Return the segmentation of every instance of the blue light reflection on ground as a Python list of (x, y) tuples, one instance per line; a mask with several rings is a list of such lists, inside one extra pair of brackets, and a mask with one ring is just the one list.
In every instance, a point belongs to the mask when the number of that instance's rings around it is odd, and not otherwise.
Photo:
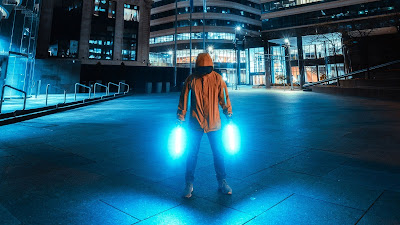
[[(76, 110), (70, 111), (0, 128), (0, 160), (5, 166), (2, 174), (0, 210), (7, 209), (10, 217), (15, 217), (24, 224), (132, 224), (135, 220), (124, 215), (128, 214), (140, 219), (139, 224), (227, 224), (233, 220), (249, 222), (249, 224), (354, 224), (361, 218), (360, 224), (392, 224), (397, 221), (400, 197), (398, 140), (399, 129), (398, 104), (388, 103), (381, 105), (371, 101), (355, 98), (341, 98), (302, 92), (296, 93), (305, 100), (296, 108), (291, 94), (274, 92), (247, 92), (242, 91), (231, 94), (235, 120), (242, 133), (242, 148), (238, 154), (226, 157), (228, 180), (234, 191), (233, 196), (225, 196), (218, 193), (213, 165), (212, 152), (206, 137), (201, 144), (195, 184), (194, 199), (187, 201), (181, 199), (180, 195), (184, 185), (184, 157), (172, 161), (166, 146), (168, 137), (174, 126), (178, 94), (145, 96), (137, 95)], [(293, 141), (293, 137), (303, 138), (303, 141)], [(341, 101), (342, 108), (334, 104)]]

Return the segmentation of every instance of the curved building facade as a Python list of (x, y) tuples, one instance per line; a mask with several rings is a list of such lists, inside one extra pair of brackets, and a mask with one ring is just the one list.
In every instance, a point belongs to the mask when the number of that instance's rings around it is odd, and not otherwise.
[[(176, 57), (176, 62), (178, 67), (190, 67), (190, 58), (193, 66), (198, 54), (202, 52), (209, 52), (213, 59), (215, 64), (215, 69), (223, 75), (229, 84), (247, 84), (251, 83), (248, 69), (250, 66), (249, 51), (258, 51), (250, 48), (248, 40), (260, 38), (261, 24), (261, 6), (259, 0), (233, 0), (229, 1), (221, 0), (193, 0), (193, 4), (191, 8), (191, 1), (187, 0), (178, 0), (177, 4), (172, 0), (155, 0), (151, 11), (150, 34), (150, 62), (152, 66), (174, 66), (175, 50), (175, 24), (177, 29), (176, 42), (177, 46)], [(190, 52), (190, 42), (192, 42), (192, 51)], [(192, 10), (192, 20), (189, 19)], [(259, 66), (262, 71), (264, 66)], [(177, 18), (174, 17), (177, 11)], [(240, 61), (240, 66), (236, 63)], [(257, 66), (260, 64), (253, 62)], [(238, 69), (241, 71), (239, 76)]]
[(267, 80), (273, 84), (287, 84), (292, 79), (294, 83), (299, 85), (334, 78), (351, 72), (392, 61), (398, 59), (400, 31), (400, 1), (396, 0), (273, 0), (261, 0), (261, 13), (263, 42), (265, 43)]

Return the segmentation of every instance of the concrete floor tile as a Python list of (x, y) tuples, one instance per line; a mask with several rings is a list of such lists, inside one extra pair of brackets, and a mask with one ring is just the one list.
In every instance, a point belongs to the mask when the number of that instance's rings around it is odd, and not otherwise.
[(325, 176), (327, 178), (340, 181), (367, 186), (376, 189), (389, 189), (400, 185), (400, 173), (393, 173), (389, 172), (377, 171), (373, 169), (363, 168), (343, 165), (332, 171)]
[(193, 200), (191, 199), (185, 201), (180, 205), (138, 223), (139, 224), (206, 224), (225, 224), (229, 225), (238, 224), (242, 224), (251, 219), (252, 216), (208, 201), (203, 199), (197, 199)]
[(350, 156), (346, 155), (335, 153), (320, 151), (307, 151), (292, 158), (276, 165), (274, 167), (281, 169), (302, 173), (317, 176), (323, 176), (331, 171), (335, 169), (348, 160), (349, 160)]
[[(242, 90), (230, 92), (234, 113), (234, 122), (239, 126), (242, 133), (242, 148), (238, 155), (226, 156), (227, 180), (233, 189), (233, 196), (218, 194), (212, 155), (207, 137), (202, 137), (193, 199), (187, 202), (180, 198), (184, 183), (185, 157), (172, 161), (166, 146), (168, 134), (175, 125), (176, 109), (179, 94), (136, 95), (34, 119), (20, 123), (0, 127), (0, 173), (0, 202), (11, 215), (26, 224), (126, 224), (138, 222), (194, 223), (242, 223), (263, 212), (267, 217), (254, 220), (258, 224), (278, 223), (327, 224), (354, 224), (354, 219), (358, 220), (366, 209), (383, 190), (400, 191), (399, 160), (400, 121), (398, 114), (400, 107), (398, 103), (332, 96), (313, 93), (265, 90)], [(360, 221), (367, 224), (397, 221), (397, 195), (383, 194)]]
[(243, 179), (243, 182), (253, 182), (257, 183), (263, 187), (268, 187), (273, 188), (289, 193), (296, 193), (300, 194), (306, 192), (311, 188), (313, 184), (319, 181), (321, 179), (318, 177), (309, 175), (285, 170), (281, 170), (276, 168), (270, 168), (252, 175)]
[(179, 192), (170, 188), (166, 187), (161, 188), (157, 186), (152, 183), (137, 183), (135, 184), (125, 185), (115, 188), (111, 191), (102, 195), (101, 201), (118, 209), (141, 220), (142, 220), (160, 213), (171, 208), (178, 206), (183, 200)]
[(1, 224), (14, 225), (18, 225), (22, 223), (17, 219), (5, 208), (0, 204), (0, 222)]
[(249, 194), (239, 200), (235, 201), (230, 207), (249, 214), (255, 216), (257, 216), (266, 211), (275, 205), (292, 195), (292, 193), (287, 192), (272, 188), (262, 187), (264, 188), (258, 188), (253, 191)]
[(0, 158), (3, 157), (7, 157), (12, 156), (10, 153), (3, 149), (0, 149)]
[(400, 173), (400, 150), (393, 151), (389, 151), (386, 149), (384, 150), (372, 150), (358, 155), (352, 156), (352, 158), (343, 164), (348, 166), (361, 168), (384, 172)]
[(362, 215), (363, 211), (345, 207), (330, 203), (313, 199), (298, 195), (293, 195), (275, 206), (259, 216), (258, 216), (246, 224), (355, 224)]
[(325, 179), (321, 179), (315, 183), (305, 192), (300, 194), (316, 199), (344, 206), (362, 210), (366, 211), (375, 200), (382, 192), (383, 190), (378, 190), (371, 188), (365, 187), (360, 185), (344, 182), (346, 181), (341, 181)]
[(371, 224), (400, 224), (400, 192), (386, 191), (377, 200), (360, 221), (358, 224), (364, 225)]

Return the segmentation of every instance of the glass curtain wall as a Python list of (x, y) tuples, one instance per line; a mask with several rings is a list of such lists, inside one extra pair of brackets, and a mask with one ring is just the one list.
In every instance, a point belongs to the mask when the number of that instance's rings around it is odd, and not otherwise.
[(136, 58), (138, 41), (139, 18), (139, 7), (134, 5), (124, 4), (124, 32), (123, 36), (122, 55), (122, 60), (125, 60), (136, 61), (137, 57)]
[[(235, 34), (229, 33), (206, 32), (206, 39), (209, 40), (229, 40), (233, 41), (235, 36)], [(150, 44), (156, 44), (160, 43), (173, 42), (174, 40), (174, 35), (167, 35), (165, 36), (155, 37), (150, 39)], [(182, 34), (177, 34), (177, 40), (189, 40), (190, 38), (190, 34), (188, 33), (180, 33)], [(193, 40), (198, 39), (203, 39), (203, 33), (192, 33), (192, 38)]]
[(285, 50), (283, 47), (279, 46), (275, 46), (271, 47), (271, 55), (272, 53), (271, 60), (272, 82), (272, 83), (277, 84), (286, 84), (286, 67), (285, 54)]
[[(12, 9), (8, 18), (2, 18), (0, 21), (0, 83), (1, 88), (5, 84), (9, 85), (24, 91), (29, 95), (32, 93), (35, 84), (34, 77), (34, 73), (36, 49), (37, 34), (39, 22), (39, 18), (40, 0), (27, 0), (22, 2), (22, 4)], [(7, 88), (5, 90), (4, 97), (22, 96), (22, 93)]]
[[(221, 73), (225, 73), (227, 78), (227, 83), (235, 83), (237, 79), (236, 59), (236, 51), (232, 49), (213, 49), (209, 45), (208, 52), (213, 60), (215, 66)], [(150, 62), (152, 66), (161, 66), (172, 67), (174, 54), (172, 49), (167, 52), (150, 52)], [(196, 61), (197, 55), (204, 52), (203, 49), (192, 49), (192, 57), (190, 58), (190, 52), (189, 48), (184, 50), (177, 50), (177, 63), (179, 67), (189, 67), (190, 61), (191, 58), (194, 67)], [(245, 51), (240, 51), (241, 72), (240, 81), (243, 84), (249, 84), (249, 77), (247, 71), (247, 63), (249, 60), (248, 53)], [(258, 65), (257, 69), (258, 67), (261, 71), (261, 66)]]
[[(328, 33), (330, 34), (311, 35), (302, 37), (303, 49), (303, 54), (305, 66), (305, 82), (315, 82), (339, 76), (345, 73), (344, 67), (342, 45), (342, 37), (340, 33)], [(275, 46), (271, 47), (272, 55), (268, 58), (271, 62), (272, 82), (274, 84), (282, 84), (287, 83), (286, 71), (288, 62), (285, 48), (282, 46)], [(290, 54), (291, 68), (291, 72), (293, 76), (293, 81), (296, 85), (300, 82), (298, 63), (298, 46), (290, 46), (288, 51)], [(277, 44), (280, 43), (284, 43), (283, 38), (278, 40), (274, 40), (271, 42)]]
[(106, 0), (94, 0), (94, 9), (92, 17), (91, 27), (91, 31), (89, 43), (89, 59), (108, 60), (113, 60), (114, 37), (115, 33), (116, 9), (116, 1)]

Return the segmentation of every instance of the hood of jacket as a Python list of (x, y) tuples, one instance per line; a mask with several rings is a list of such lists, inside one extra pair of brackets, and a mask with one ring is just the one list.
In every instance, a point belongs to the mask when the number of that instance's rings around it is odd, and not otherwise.
[(207, 53), (200, 53), (197, 57), (196, 62), (196, 66), (194, 75), (198, 77), (201, 77), (210, 73), (213, 71), (213, 62), (211, 56)]

